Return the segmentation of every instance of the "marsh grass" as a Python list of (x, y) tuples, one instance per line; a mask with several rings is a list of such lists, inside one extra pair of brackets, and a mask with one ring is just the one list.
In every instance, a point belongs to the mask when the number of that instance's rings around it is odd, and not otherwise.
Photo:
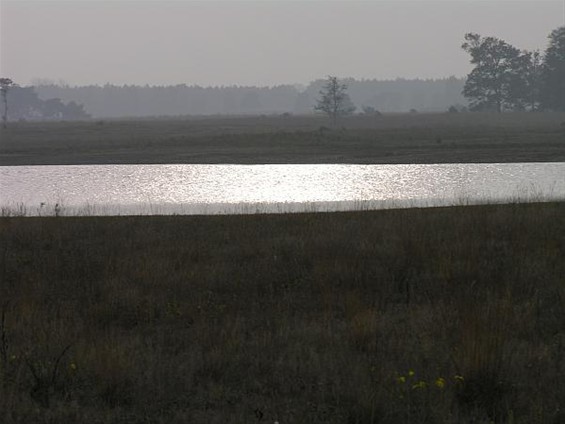
[[(565, 419), (562, 403), (565, 398), (565, 203), (545, 203), (397, 210), (269, 215), (126, 217), (7, 217), (0, 219), (0, 303), (3, 315), (0, 342), (0, 422), (50, 422), (255, 423), (560, 423)], [(37, 394), (37, 380), (53, 374), (57, 374), (40, 398)]]
[(514, 194), (506, 193), (496, 196), (488, 195), (480, 196), (463, 194), (453, 197), (438, 197), (402, 198), (300, 202), (255, 202), (243, 203), (239, 202), (209, 203), (154, 203), (149, 200), (143, 203), (110, 205), (90, 203), (69, 205), (61, 198), (56, 202), (41, 202), (36, 208), (29, 204), (14, 202), (0, 205), (0, 218), (15, 217), (79, 217), (112, 216), (195, 215), (235, 215), (268, 214), (311, 213), (382, 210), (390, 209), (425, 208), (453, 206), (487, 205), (517, 203), (529, 203), (560, 202), (564, 200), (563, 196), (556, 192), (554, 183), (547, 192), (534, 186), (518, 188)]

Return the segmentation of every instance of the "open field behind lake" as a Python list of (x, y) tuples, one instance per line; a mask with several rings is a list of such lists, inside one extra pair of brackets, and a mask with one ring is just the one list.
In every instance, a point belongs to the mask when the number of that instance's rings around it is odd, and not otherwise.
[(565, 421), (565, 260), (565, 202), (316, 214), (186, 217), (0, 218), (0, 295), (3, 317), (0, 330), (0, 421), (4, 423), (55, 422), (119, 423), (128, 422), (169, 423), (463, 423), (561, 423)]
[(357, 163), (361, 164), (414, 163), (532, 162), (565, 161), (565, 113), (453, 113), (417, 114), (392, 114), (380, 116), (355, 116), (341, 120), (339, 129), (329, 130), (326, 117), (318, 116), (202, 117), (166, 119), (85, 121), (81, 122), (12, 123), (0, 132), (0, 165), (183, 163), (225, 163), (242, 164), (265, 163)]

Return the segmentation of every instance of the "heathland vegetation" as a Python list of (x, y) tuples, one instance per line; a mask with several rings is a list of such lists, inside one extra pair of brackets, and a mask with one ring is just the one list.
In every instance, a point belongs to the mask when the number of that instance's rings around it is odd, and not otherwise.
[(210, 117), (186, 119), (138, 120), (106, 120), (75, 122), (14, 123), (1, 130), (0, 165), (148, 163), (352, 163), (436, 163), (565, 161), (565, 112), (481, 113), (469, 113), (356, 115), (340, 119), (338, 129), (329, 129), (327, 117), (319, 116)]
[(8, 218), (0, 219), (0, 294), (2, 313), (0, 332), (0, 419), (3, 423), (58, 422), (118, 423), (129, 422), (172, 423), (470, 423), (564, 423), (565, 373), (565, 203), (551, 203), (321, 214), (186, 217)]

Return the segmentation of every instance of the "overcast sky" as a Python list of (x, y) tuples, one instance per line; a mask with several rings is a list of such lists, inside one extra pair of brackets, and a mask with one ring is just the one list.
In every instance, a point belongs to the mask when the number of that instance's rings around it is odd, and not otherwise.
[(0, 0), (0, 76), (10, 78), (23, 86), (38, 78), (62, 80), (72, 85), (97, 84), (126, 84), (273, 85), (287, 83), (306, 83), (329, 74), (344, 77), (388, 79), (399, 77), (410, 78), (430, 78), (466, 75), (470, 69), (467, 54), (460, 49), (466, 31), (498, 37), (522, 49), (545, 49), (550, 30), (565, 24), (565, 0), (543, 1), (482, 0), (346, 1), (303, 0), (257, 1), (113, 1), (91, 0), (58, 1)]

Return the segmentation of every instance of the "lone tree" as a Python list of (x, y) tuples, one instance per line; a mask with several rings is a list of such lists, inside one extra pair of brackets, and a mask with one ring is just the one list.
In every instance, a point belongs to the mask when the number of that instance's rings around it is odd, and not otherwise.
[(4, 109), (2, 117), (3, 124), (3, 128), (6, 128), (7, 126), (8, 107), (7, 96), (9, 90), (14, 84), (12, 80), (8, 78), (0, 78), (0, 89), (3, 100), (4, 105)]
[(542, 70), (542, 106), (548, 109), (565, 111), (565, 25), (552, 31), (549, 37), (549, 44), (546, 50)]
[(511, 106), (511, 86), (515, 83), (517, 65), (520, 61), (520, 51), (504, 41), (493, 37), (482, 38), (479, 34), (469, 33), (465, 35), (466, 42), (460, 47), (471, 55), (471, 62), (475, 67), (467, 77), (462, 94), (470, 100), (471, 110), (495, 110), (499, 112)]
[(337, 125), (338, 118), (348, 115), (354, 112), (356, 108), (353, 104), (347, 92), (347, 85), (339, 82), (337, 77), (333, 76), (328, 76), (324, 86), (320, 93), (321, 98), (317, 100), (316, 110), (323, 112), (328, 115), (332, 127)]

